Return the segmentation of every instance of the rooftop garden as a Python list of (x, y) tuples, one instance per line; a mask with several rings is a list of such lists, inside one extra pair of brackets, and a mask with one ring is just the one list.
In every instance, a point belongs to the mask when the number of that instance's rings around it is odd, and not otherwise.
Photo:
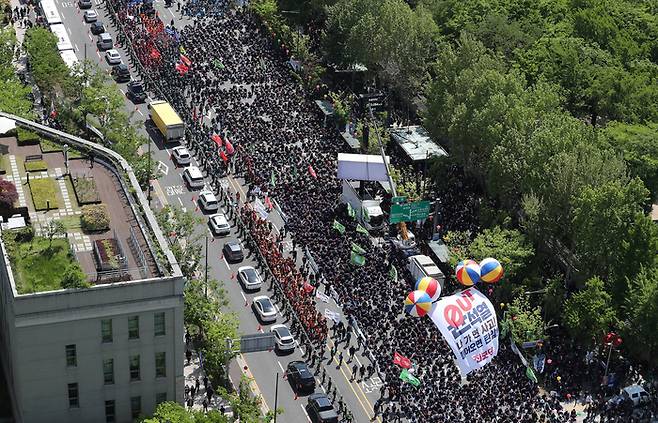
[(47, 230), (45, 236), (34, 236), (31, 227), (15, 231), (3, 231), (2, 237), (8, 252), (18, 294), (24, 294), (57, 290), (64, 288), (79, 288), (88, 286), (85, 276), (77, 262), (66, 238), (55, 238), (64, 231), (60, 224), (54, 222)]

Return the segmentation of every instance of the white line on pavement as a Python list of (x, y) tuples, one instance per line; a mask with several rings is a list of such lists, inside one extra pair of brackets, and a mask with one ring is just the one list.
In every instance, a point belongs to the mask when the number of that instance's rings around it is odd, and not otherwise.
[(301, 407), (308, 421), (308, 422), (312, 423), (312, 422), (303, 404), (301, 403), (300, 402), (300, 407)]
[(282, 372), (285, 374), (285, 371), (281, 363), (279, 363), (281, 362), (277, 360), (277, 364), (278, 364)]
[(93, 43), (93, 38), (91, 34), (88, 33), (88, 36), (91, 42), (92, 41)]
[(70, 36), (72, 36), (72, 34), (71, 29), (67, 27), (68, 28), (66, 28), (68, 33), (69, 33)]
[(178, 197), (178, 200), (182, 208), (183, 204), (182, 201), (180, 197)]
[(228, 270), (230, 270), (230, 267), (225, 257), (222, 257), (223, 261), (225, 264)]
[(78, 43), (74, 43), (74, 44), (76, 51), (80, 52), (80, 49), (78, 45), (76, 44)]
[(96, 51), (98, 57), (100, 58), (101, 56), (99, 51)]
[(142, 112), (140, 111), (142, 110), (137, 109), (137, 111), (140, 115), (144, 116)]
[(240, 292), (242, 297), (244, 298), (242, 299), (246, 302), (244, 303), (247, 303), (247, 301), (246, 297), (243, 292)]
[(356, 360), (359, 365), (359, 366), (363, 367), (363, 365), (360, 361), (356, 355), (354, 355), (354, 359)]

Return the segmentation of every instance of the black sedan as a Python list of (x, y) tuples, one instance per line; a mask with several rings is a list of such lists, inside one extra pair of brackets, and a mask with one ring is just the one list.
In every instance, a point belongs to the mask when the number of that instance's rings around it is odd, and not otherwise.
[(286, 373), (288, 381), (297, 393), (310, 393), (314, 392), (316, 385), (315, 378), (305, 362), (301, 361), (292, 361), (287, 366)]

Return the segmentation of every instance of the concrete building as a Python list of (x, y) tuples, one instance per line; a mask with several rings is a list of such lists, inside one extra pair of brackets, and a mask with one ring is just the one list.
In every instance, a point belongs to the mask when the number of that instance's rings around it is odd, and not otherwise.
[[(130, 422), (139, 415), (151, 415), (157, 403), (164, 401), (183, 401), (184, 375), (183, 277), (128, 164), (114, 152), (76, 137), (24, 120), (0, 113), (39, 134), (72, 149), (94, 152), (94, 164), (90, 169), (88, 160), (68, 160), (67, 154), (43, 155), (42, 159), (48, 163), (48, 170), (29, 178), (50, 178), (61, 186), (60, 198), (65, 205), (57, 210), (37, 211), (28, 191), (19, 193), (20, 204), (28, 214), (23, 216), (39, 234), (52, 219), (76, 219), (79, 211), (73, 204), (77, 198), (67, 194), (67, 184), (59, 183), (63, 175), (89, 171), (98, 185), (101, 201), (109, 205), (112, 226), (105, 234), (67, 233), (72, 253), (91, 283), (91, 288), (48, 290), (41, 292), (25, 285), (25, 276), (16, 270), (25, 264), (12, 263), (11, 248), (0, 240), (0, 353), (11, 395), (16, 422), (28, 423), (87, 422)], [(15, 164), (32, 154), (10, 138), (0, 138), (0, 146), (11, 164), (2, 178), (25, 184), (26, 172), (20, 171)], [(99, 266), (103, 254), (98, 251), (108, 239), (116, 240), (117, 253), (114, 257), (115, 268), (108, 271)], [(3, 237), (12, 231), (4, 224)], [(21, 220), (15, 215), (13, 223)]]

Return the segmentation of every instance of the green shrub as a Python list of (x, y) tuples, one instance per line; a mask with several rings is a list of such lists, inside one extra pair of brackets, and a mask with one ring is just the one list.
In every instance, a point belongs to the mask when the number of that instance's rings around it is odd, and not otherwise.
[(88, 231), (103, 231), (109, 229), (109, 224), (110, 220), (106, 205), (102, 204), (97, 204), (93, 205), (86, 205), (82, 207), (81, 224), (83, 230)]
[(40, 142), (40, 148), (42, 152), (43, 153), (58, 152), (62, 152), (63, 150), (62, 146), (50, 140), (45, 139), (41, 139)]
[(29, 226), (25, 227), (14, 231), (14, 239), (18, 242), (27, 242), (31, 241), (34, 237), (34, 231), (33, 227)]
[(24, 162), (25, 170), (28, 172), (45, 171), (49, 168), (48, 167), (46, 162), (42, 160), (30, 160), (32, 161), (28, 161)]
[(60, 283), (62, 288), (66, 289), (73, 288), (87, 288), (91, 285), (87, 281), (86, 275), (82, 271), (81, 266), (77, 263), (71, 263), (65, 270)]
[(72, 177), (71, 180), (79, 205), (91, 204), (100, 202), (100, 198), (94, 179), (89, 177)]
[(50, 209), (56, 209), (59, 207), (57, 197), (58, 188), (53, 179), (49, 178), (42, 178), (40, 179), (31, 179), (29, 185), (35, 210), (46, 210), (49, 201)]
[(21, 127), (17, 127), (18, 144), (25, 145), (38, 144), (40, 140), (39, 135), (34, 132), (27, 129)]

